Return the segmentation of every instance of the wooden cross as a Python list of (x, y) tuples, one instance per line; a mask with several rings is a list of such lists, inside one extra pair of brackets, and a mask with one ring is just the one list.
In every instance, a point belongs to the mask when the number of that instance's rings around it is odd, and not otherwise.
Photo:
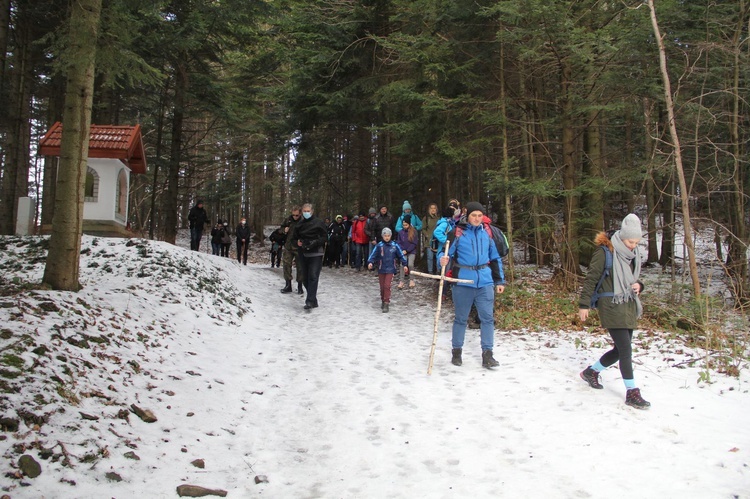
[[(446, 277), (445, 274), (446, 266), (441, 266), (441, 272), (439, 276), (424, 273), (415, 271), (410, 271), (411, 275), (440, 280), (438, 294), (438, 300), (436, 313), (434, 321), (433, 338), (430, 354), (428, 369), (427, 374), (431, 375), (435, 350), (437, 341), (437, 334), (440, 312), (441, 312), (443, 288), (445, 281), (455, 283), (461, 282), (466, 283), (473, 283), (473, 280), (461, 279)], [(446, 240), (444, 254), (447, 255), (449, 249), (450, 241)]]

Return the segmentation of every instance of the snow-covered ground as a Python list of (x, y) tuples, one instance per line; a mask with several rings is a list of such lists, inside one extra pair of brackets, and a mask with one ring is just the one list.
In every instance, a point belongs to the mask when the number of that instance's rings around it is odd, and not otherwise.
[[(323, 269), (317, 310), (303, 312), (303, 296), (280, 294), (282, 271), (259, 262), (240, 267), (237, 262), (157, 242), (84, 237), (81, 273), (84, 288), (76, 294), (23, 288), (42, 279), (46, 238), (0, 238), (0, 280), (6, 295), (0, 297), (0, 493), (13, 498), (177, 498), (177, 485), (188, 484), (227, 491), (227, 497), (316, 498), (615, 497), (750, 498), (750, 396), (746, 369), (736, 379), (713, 373), (710, 384), (699, 383), (700, 369), (679, 364), (702, 353), (668, 345), (665, 333), (636, 343), (636, 379), (652, 409), (642, 412), (624, 405), (625, 390), (616, 367), (603, 373), (604, 390), (592, 390), (577, 375), (609, 346), (601, 333), (540, 331), (496, 332), (495, 356), (501, 365), (492, 371), (481, 368), (478, 330), (468, 330), (462, 368), (450, 365), (451, 306), (443, 309), (432, 375), (427, 374), (435, 310), (433, 284), (420, 279), (415, 290), (395, 290), (390, 313), (381, 314), (376, 277), (346, 269)], [(42, 465), (37, 478), (20, 475), (18, 458), (25, 453)], [(132, 405), (151, 411), (158, 421), (147, 424), (132, 412)]]

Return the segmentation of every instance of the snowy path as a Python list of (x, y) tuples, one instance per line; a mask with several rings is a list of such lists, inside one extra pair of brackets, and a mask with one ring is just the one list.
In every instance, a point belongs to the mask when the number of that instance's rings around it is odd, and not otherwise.
[(246, 267), (242, 272), (255, 275), (247, 289), (257, 307), (255, 317), (247, 317), (241, 341), (208, 337), (195, 362), (205, 359), (205, 365), (222, 364), (227, 377), (207, 405), (218, 404), (224, 410), (209, 417), (236, 432), (235, 436), (217, 429), (226, 448), (223, 464), (230, 469), (225, 487), (260, 496), (260, 488), (251, 481), (255, 474), (267, 475), (270, 483), (260, 486), (266, 497), (409, 497), (598, 497), (605, 491), (614, 496), (675, 497), (747, 497), (750, 490), (750, 471), (747, 467), (750, 437), (746, 419), (749, 407), (746, 382), (741, 390), (700, 389), (695, 385), (696, 371), (668, 369), (656, 359), (644, 358), (636, 371), (645, 396), (655, 405), (649, 412), (639, 412), (623, 405), (624, 390), (615, 369), (604, 374), (605, 391), (590, 390), (576, 374), (596, 352), (576, 351), (572, 341), (557, 339), (555, 348), (544, 347), (544, 335), (497, 335), (496, 356), (502, 365), (492, 373), (480, 367), (478, 331), (468, 331), (463, 368), (449, 364), (450, 310), (445, 312), (432, 377), (426, 374), (434, 310), (419, 301), (406, 305), (410, 292), (395, 290), (390, 314), (380, 313), (376, 278), (347, 271), (323, 270), (319, 298), (321, 307), (309, 313), (302, 312), (303, 297), (279, 294), (278, 270)]
[[(391, 312), (381, 314), (377, 280), (371, 273), (323, 269), (317, 310), (303, 312), (304, 296), (280, 294), (281, 270), (259, 265), (239, 266), (236, 262), (157, 243), (138, 249), (116, 240), (96, 244), (86, 239), (92, 249), (83, 266), (87, 286), (75, 296), (46, 292), (24, 297), (26, 311), (43, 299), (57, 299), (62, 311), (44, 316), (18, 315), (12, 324), (14, 336), (26, 331), (70, 358), (65, 365), (74, 367), (96, 352), (109, 359), (87, 377), (85, 368), (72, 377), (74, 389), (104, 392), (112, 398), (83, 397), (80, 406), (65, 406), (43, 427), (0, 441), (2, 454), (17, 459), (13, 442), (40, 440), (47, 448), (60, 441), (76, 459), (73, 468), (40, 457), (44, 473), (24, 486), (6, 480), (12, 498), (176, 498), (175, 486), (186, 483), (228, 491), (228, 497), (309, 498), (569, 498), (573, 497), (750, 498), (750, 397), (746, 371), (739, 380), (712, 374), (713, 385), (697, 384), (699, 370), (670, 368), (657, 348), (636, 352), (636, 378), (652, 408), (643, 412), (624, 406), (624, 388), (616, 368), (603, 373), (604, 390), (591, 390), (577, 373), (603, 351), (580, 346), (599, 340), (584, 333), (496, 333), (495, 355), (501, 366), (491, 372), (481, 368), (479, 332), (468, 330), (462, 368), (450, 365), (451, 306), (444, 309), (432, 376), (426, 375), (435, 308), (424, 280), (413, 290), (393, 291)], [(66, 337), (80, 330), (93, 334), (111, 334), (112, 344), (85, 350), (53, 338), (62, 322)], [(154, 412), (159, 420), (149, 425), (131, 414), (127, 421), (116, 414), (133, 402)], [(26, 389), (43, 394), (55, 389), (43, 377)], [(247, 296), (251, 312), (238, 319), (226, 309), (242, 305)], [(100, 416), (98, 421), (82, 420), (79, 411)], [(60, 368), (59, 357), (48, 356), (49, 367)], [(106, 472), (116, 472), (123, 481), (108, 481)], [(205, 460), (204, 470), (190, 464), (196, 458)], [(255, 475), (266, 475), (268, 483), (255, 484)], [(11, 318), (13, 309), (3, 308), (0, 317)], [(93, 460), (84, 463), (86, 453), (95, 453)]]

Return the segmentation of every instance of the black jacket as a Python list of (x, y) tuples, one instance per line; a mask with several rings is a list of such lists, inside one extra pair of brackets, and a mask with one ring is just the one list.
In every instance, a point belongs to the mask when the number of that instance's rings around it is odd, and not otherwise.
[[(299, 247), (302, 251), (311, 253), (320, 251), (323, 252), (323, 247), (327, 241), (327, 233), (325, 223), (320, 219), (314, 216), (309, 219), (303, 219), (296, 224), (292, 238), (295, 246)], [(302, 241), (302, 247), (297, 246), (297, 241)]]
[(209, 221), (209, 219), (205, 209), (196, 205), (191, 208), (189, 212), (188, 218), (190, 225), (189, 225), (191, 229), (196, 228), (200, 228), (202, 231), (204, 227)]
[(334, 222), (330, 226), (328, 230), (329, 237), (332, 242), (341, 243), (346, 239), (348, 232), (343, 222), (341, 223)]
[(249, 242), (251, 234), (250, 226), (247, 224), (243, 225), (239, 224), (236, 229), (235, 235), (237, 240), (240, 241), (244, 238), (246, 242)]
[(283, 228), (281, 228), (276, 230), (269, 236), (269, 240), (273, 243), (275, 243), (282, 247), (284, 246), (287, 238), (287, 235), (283, 232)]

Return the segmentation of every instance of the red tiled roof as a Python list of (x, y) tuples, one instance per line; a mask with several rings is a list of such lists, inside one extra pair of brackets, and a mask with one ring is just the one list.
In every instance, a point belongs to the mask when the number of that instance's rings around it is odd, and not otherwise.
[[(129, 167), (133, 173), (145, 174), (147, 168), (141, 133), (140, 125), (130, 126), (96, 125), (91, 124), (90, 131), (89, 158), (104, 158), (119, 159)], [(59, 156), (62, 134), (62, 126), (61, 122), (56, 122), (40, 141), (39, 148), (39, 155)]]

